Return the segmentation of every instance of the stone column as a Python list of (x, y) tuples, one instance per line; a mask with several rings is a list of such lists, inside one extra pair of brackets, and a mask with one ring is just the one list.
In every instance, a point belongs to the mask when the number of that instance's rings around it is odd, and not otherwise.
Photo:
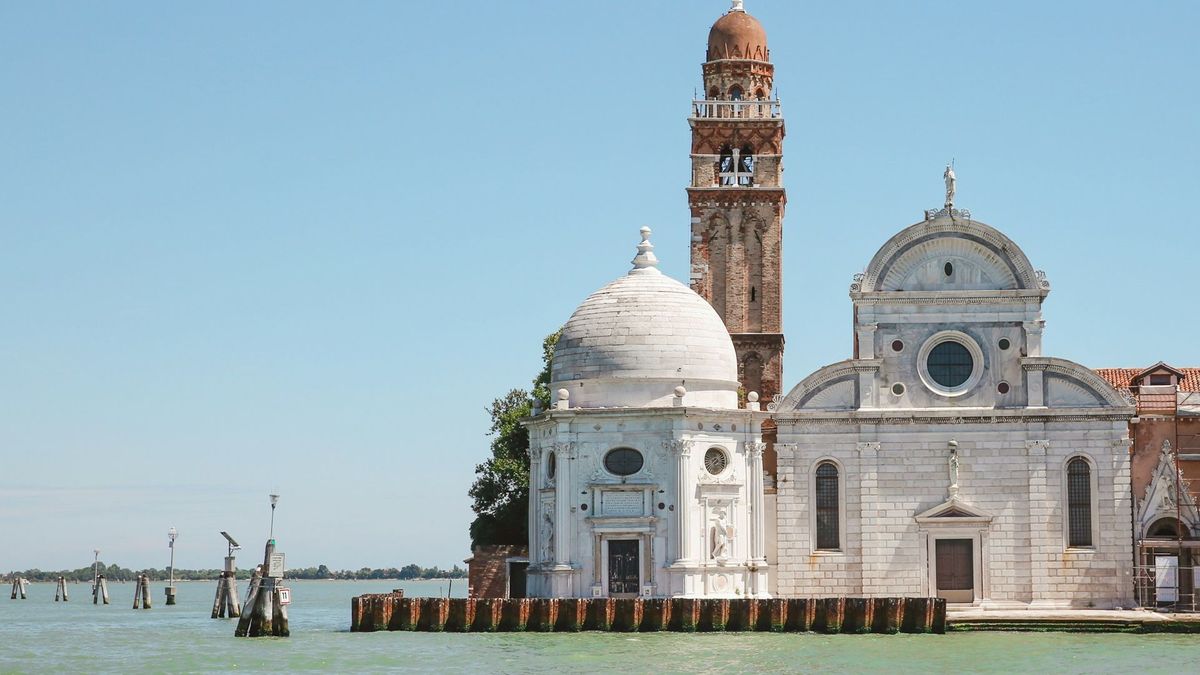
[(1046, 601), (1049, 589), (1050, 562), (1055, 546), (1054, 532), (1061, 531), (1052, 524), (1053, 508), (1050, 501), (1046, 459), (1049, 440), (1026, 440), (1029, 490), (1029, 517), (1028, 528), (1030, 539), (1029, 569), (1031, 588), (1031, 602), (1035, 604)]
[(1023, 322), (1026, 336), (1026, 355), (1032, 357), (1041, 356), (1042, 346), (1042, 337), (1045, 324), (1044, 320), (1027, 321)]
[(696, 562), (694, 547), (695, 540), (691, 515), (691, 510), (694, 500), (693, 492), (695, 484), (692, 478), (691, 453), (694, 441), (676, 439), (664, 442), (664, 447), (676, 455), (676, 501), (678, 540), (678, 558), (675, 565), (692, 564)]
[(574, 500), (572, 477), (575, 442), (555, 443), (554, 450), (556, 454), (555, 499), (555, 535), (554, 562), (556, 567), (571, 567), (571, 542), (573, 541), (571, 529), (571, 504)]
[(752, 562), (762, 564), (766, 562), (765, 549), (765, 531), (763, 453), (766, 447), (765, 443), (749, 441), (746, 445), (750, 460), (750, 472), (748, 484), (750, 492), (751, 526), (750, 557)]

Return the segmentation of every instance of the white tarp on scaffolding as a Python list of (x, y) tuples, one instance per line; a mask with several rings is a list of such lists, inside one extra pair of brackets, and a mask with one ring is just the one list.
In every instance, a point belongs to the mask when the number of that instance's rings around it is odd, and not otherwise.
[(1173, 603), (1178, 601), (1178, 556), (1157, 555), (1155, 561), (1156, 601), (1160, 603)]

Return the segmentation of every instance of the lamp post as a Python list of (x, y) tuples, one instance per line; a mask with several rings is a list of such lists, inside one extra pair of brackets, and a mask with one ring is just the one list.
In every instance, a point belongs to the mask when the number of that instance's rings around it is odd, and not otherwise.
[(170, 555), (169, 576), (169, 584), (166, 590), (166, 605), (175, 605), (176, 601), (174, 583), (174, 552), (175, 542), (179, 533), (173, 525), (168, 531)]
[(280, 497), (278, 494), (270, 494), (269, 496), (270, 500), (271, 514), (269, 539), (273, 540), (273, 523), (275, 510)]

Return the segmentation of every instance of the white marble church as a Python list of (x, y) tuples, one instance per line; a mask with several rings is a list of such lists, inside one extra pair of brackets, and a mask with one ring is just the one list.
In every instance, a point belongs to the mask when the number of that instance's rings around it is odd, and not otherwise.
[(693, 104), (691, 288), (660, 273), (646, 228), (631, 270), (588, 297), (567, 321), (552, 361), (552, 390), (558, 399), (526, 420), (531, 440), (528, 594), (535, 597), (707, 597), (934, 596), (985, 607), (1112, 607), (1132, 604), (1132, 545), (1128, 424), (1135, 410), (1116, 390), (1083, 365), (1041, 354), (1042, 304), (1051, 287), (1012, 240), (954, 206), (955, 175), (946, 169), (946, 204), (886, 241), (850, 287), (855, 329), (850, 358), (815, 371), (783, 396), (781, 315), (782, 113), (771, 96), (773, 72), (762, 26), (737, 3), (710, 31), (704, 99)]

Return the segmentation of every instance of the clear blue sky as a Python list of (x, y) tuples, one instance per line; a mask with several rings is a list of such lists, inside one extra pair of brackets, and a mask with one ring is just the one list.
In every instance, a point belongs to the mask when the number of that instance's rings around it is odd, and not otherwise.
[[(450, 565), (466, 556), (472, 466), (487, 454), (485, 405), (512, 386), (527, 386), (540, 364), (540, 343), (589, 292), (627, 270), (640, 225), (650, 225), (665, 272), (687, 279), (688, 103), (699, 81), (707, 31), (729, 2), (510, 2), (0, 3), (0, 547), (0, 568), (83, 566), (98, 546), (107, 560), (133, 566), (166, 565), (166, 529), (179, 527), (179, 567), (219, 566), (226, 528), (258, 551), (266, 535), (269, 491), (282, 492), (276, 531), (292, 565)], [(1045, 352), (1094, 366), (1199, 365), (1196, 273), (1200, 87), (1196, 86), (1200, 5), (1193, 2), (813, 2), (747, 0), (767, 28), (786, 118), (785, 318), (787, 384), (850, 353), (849, 282), (887, 238), (941, 202), (943, 164), (956, 158), (961, 206), (1010, 235), (1051, 279)]]

